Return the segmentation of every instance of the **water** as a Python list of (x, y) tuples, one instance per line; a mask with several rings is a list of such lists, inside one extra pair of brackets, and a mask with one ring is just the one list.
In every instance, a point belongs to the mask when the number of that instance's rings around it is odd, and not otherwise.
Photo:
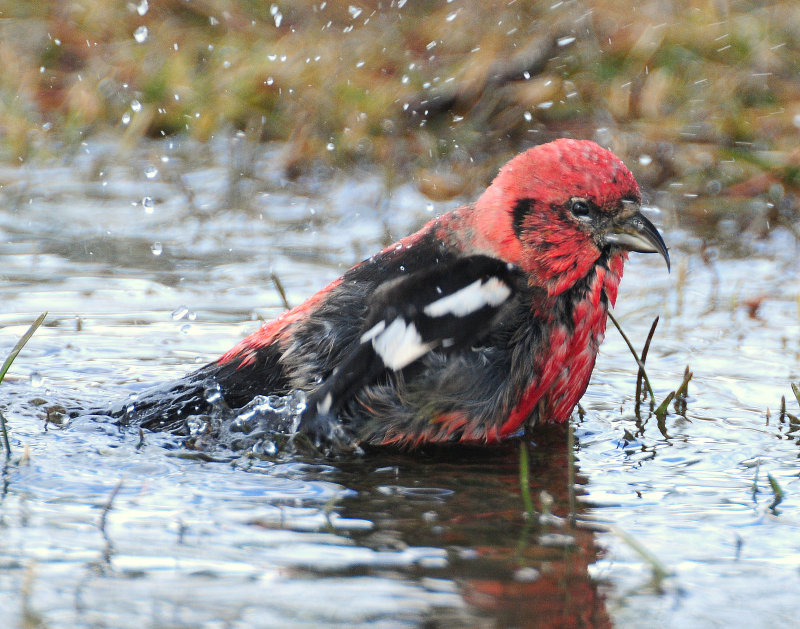
[[(653, 417), (638, 426), (633, 406), (635, 366), (618, 333), (610, 328), (589, 389), (574, 420), (580, 528), (569, 527), (567, 434), (552, 426), (533, 435), (530, 494), (538, 514), (524, 518), (517, 443), (493, 449), (391, 451), (327, 460), (302, 454), (249, 457), (226, 451), (190, 452), (178, 439), (83, 418), (61, 426), (43, 421), (50, 406), (116, 401), (210, 361), (283, 308), (271, 274), (276, 274), (294, 305), (365, 256), (430, 219), (427, 200), (408, 186), (386, 193), (378, 172), (292, 183), (281, 179), (276, 149), (240, 145), (234, 151), (223, 141), (207, 147), (162, 143), (122, 156), (113, 143), (89, 143), (69, 162), (0, 170), (0, 214), (0, 354), (4, 357), (37, 314), (51, 312), (0, 387), (0, 403), (10, 424), (15, 463), (4, 467), (0, 497), (0, 602), (6, 626), (97, 627), (215, 627), (610, 626), (640, 627), (793, 626), (800, 575), (800, 464), (796, 426), (778, 417), (781, 395), (797, 415), (789, 383), (799, 381), (798, 244), (785, 230), (715, 242), (704, 252), (698, 235), (723, 231), (724, 223), (692, 227), (666, 203), (662, 220), (675, 267), (669, 276), (657, 256), (631, 255), (615, 314), (639, 347), (655, 315), (662, 316), (648, 359), (649, 373), (659, 399), (678, 386), (687, 363), (694, 373), (685, 417), (671, 411), (664, 436)], [(775, 507), (770, 477), (783, 491), (783, 501)], [(763, 297), (754, 319), (744, 302)]]

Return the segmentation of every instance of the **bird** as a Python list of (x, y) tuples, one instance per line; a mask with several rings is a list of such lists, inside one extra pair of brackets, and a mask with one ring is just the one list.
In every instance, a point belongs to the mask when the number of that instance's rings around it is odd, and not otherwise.
[(285, 395), (301, 390), (306, 399), (297, 430), (310, 435), (316, 444), (344, 443), (409, 448), (438, 443), (495, 444), (519, 435), (541, 422), (565, 423), (588, 386), (629, 252), (659, 253), (670, 268), (669, 252), (660, 232), (642, 212), (642, 194), (634, 177), (617, 155), (591, 141), (563, 138), (529, 148), (508, 161), (478, 199), (431, 220), (423, 227), (358, 264), (305, 301), (262, 326), (216, 360), (174, 382), (140, 396), (135, 405), (117, 413), (123, 423), (136, 423), (144, 428), (186, 434), (187, 416), (209, 411), (209, 385), (230, 409), (242, 408), (258, 395)]

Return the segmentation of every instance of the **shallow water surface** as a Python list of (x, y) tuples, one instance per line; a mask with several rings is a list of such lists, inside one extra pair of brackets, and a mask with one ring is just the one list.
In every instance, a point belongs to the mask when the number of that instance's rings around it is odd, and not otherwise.
[[(294, 305), (363, 257), (456, 204), (432, 206), (410, 186), (388, 192), (375, 174), (290, 184), (273, 175), (271, 150), (255, 151), (250, 176), (242, 176), (229, 146), (198, 147), (166, 142), (127, 156), (100, 142), (87, 144), (70, 166), (55, 164), (0, 170), (0, 355), (5, 356), (39, 311), (51, 312), (0, 387), (0, 403), (10, 424), (14, 462), (4, 467), (0, 497), (0, 605), (8, 626), (111, 627), (526, 626), (641, 627), (792, 626), (800, 583), (800, 448), (795, 425), (779, 414), (781, 395), (797, 415), (789, 384), (799, 380), (798, 243), (780, 229), (761, 240), (741, 236), (734, 247), (719, 241), (704, 250), (699, 236), (681, 221), (680, 209), (657, 214), (674, 260), (670, 276), (657, 256), (631, 255), (615, 314), (638, 347), (656, 314), (662, 317), (647, 362), (659, 401), (680, 384), (686, 364), (694, 373), (685, 415), (670, 410), (663, 432), (644, 409), (639, 422), (633, 405), (636, 367), (617, 331), (610, 327), (589, 388), (574, 419), (578, 527), (569, 525), (570, 458), (565, 427), (548, 427), (530, 436), (530, 494), (537, 513), (527, 517), (519, 480), (519, 443), (488, 449), (431, 449), (416, 453), (378, 452), (334, 460), (288, 455), (266, 459), (222, 451), (197, 454), (176, 439), (81, 418), (61, 426), (44, 422), (45, 407), (121, 399), (155, 382), (171, 379), (215, 357), (283, 309), (272, 275), (277, 275)], [(745, 301), (764, 297), (752, 318)], [(775, 485), (784, 499), (774, 507)]]

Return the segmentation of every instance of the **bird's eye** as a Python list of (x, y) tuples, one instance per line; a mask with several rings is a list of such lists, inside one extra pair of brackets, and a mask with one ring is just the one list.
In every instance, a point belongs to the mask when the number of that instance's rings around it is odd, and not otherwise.
[(588, 217), (590, 213), (590, 209), (589, 205), (587, 201), (583, 199), (572, 199), (570, 210), (573, 215), (579, 218), (584, 218)]

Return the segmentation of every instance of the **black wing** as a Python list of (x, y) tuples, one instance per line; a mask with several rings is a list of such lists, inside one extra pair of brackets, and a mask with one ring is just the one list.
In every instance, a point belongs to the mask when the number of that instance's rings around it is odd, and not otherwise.
[(451, 352), (475, 344), (489, 331), (493, 319), (517, 292), (521, 274), (514, 266), (489, 256), (476, 255), (456, 259), (397, 278), (378, 288), (370, 298), (368, 313), (360, 332), (358, 344), (320, 387), (309, 396), (307, 409), (303, 418), (303, 428), (318, 434), (331, 424), (327, 418), (333, 415), (363, 387), (372, 383), (384, 372), (401, 371), (431, 351)]

